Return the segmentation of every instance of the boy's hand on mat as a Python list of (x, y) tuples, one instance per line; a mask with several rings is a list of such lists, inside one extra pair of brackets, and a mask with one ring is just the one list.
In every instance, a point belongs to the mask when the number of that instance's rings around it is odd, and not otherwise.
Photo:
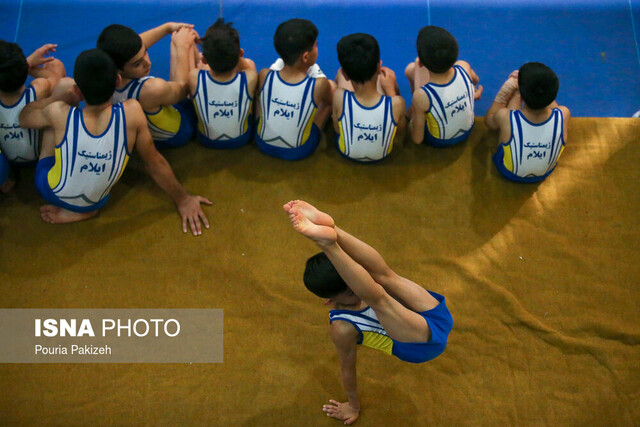
[(357, 410), (351, 407), (348, 402), (341, 403), (334, 400), (329, 400), (330, 404), (323, 405), (323, 411), (330, 417), (338, 419), (344, 421), (344, 425), (350, 425), (354, 423), (359, 416), (359, 409)]
[(194, 236), (202, 235), (201, 221), (204, 224), (205, 228), (209, 228), (208, 220), (200, 205), (202, 203), (209, 205), (213, 205), (211, 201), (201, 196), (194, 196), (190, 195), (177, 204), (178, 210), (182, 218), (182, 228), (184, 233), (186, 233), (189, 226)]
[(27, 59), (27, 61), (29, 68), (38, 67), (47, 63), (53, 61), (54, 57), (52, 56), (45, 57), (45, 55), (48, 55), (55, 51), (57, 47), (57, 44), (45, 44), (39, 48), (34, 51)]
[(478, 85), (475, 89), (474, 96), (474, 100), (479, 100), (481, 97), (483, 91), (483, 87), (482, 85)]

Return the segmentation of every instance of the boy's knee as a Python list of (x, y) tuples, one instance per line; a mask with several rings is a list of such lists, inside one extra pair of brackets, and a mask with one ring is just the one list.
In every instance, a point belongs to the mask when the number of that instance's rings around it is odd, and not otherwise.
[(413, 78), (415, 71), (415, 62), (410, 62), (405, 69), (405, 75), (409, 80), (413, 80)]

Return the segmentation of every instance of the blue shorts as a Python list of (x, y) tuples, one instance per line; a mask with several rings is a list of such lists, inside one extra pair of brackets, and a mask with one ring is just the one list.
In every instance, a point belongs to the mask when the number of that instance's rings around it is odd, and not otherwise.
[(0, 185), (4, 184), (8, 178), (9, 170), (10, 168), (9, 163), (5, 155), (1, 152), (0, 153)]
[(300, 160), (312, 154), (318, 146), (321, 134), (320, 130), (315, 123), (312, 126), (309, 137), (305, 143), (299, 147), (295, 148), (291, 148), (275, 147), (264, 142), (260, 137), (256, 135), (256, 143), (263, 152), (268, 155), (286, 160)]
[(195, 108), (191, 100), (186, 99), (172, 106), (180, 113), (180, 126), (178, 132), (170, 138), (165, 140), (153, 140), (157, 148), (175, 148), (183, 146), (188, 142), (194, 138), (196, 130), (197, 117), (195, 112)]
[(35, 186), (42, 197), (48, 202), (54, 205), (73, 212), (83, 213), (96, 211), (105, 205), (109, 198), (109, 193), (97, 203), (91, 206), (81, 207), (71, 205), (59, 199), (51, 189), (48, 182), (48, 173), (55, 163), (55, 156), (50, 156), (39, 160), (36, 167), (35, 180)]
[(247, 144), (251, 139), (253, 135), (255, 126), (254, 126), (252, 117), (250, 115), (249, 120), (249, 125), (247, 131), (242, 135), (238, 137), (233, 139), (223, 140), (213, 140), (208, 138), (197, 129), (197, 135), (199, 140), (204, 146), (208, 148), (221, 149), (231, 149), (238, 148)]
[(504, 147), (501, 143), (492, 158), (494, 163), (501, 175), (507, 179), (515, 182), (528, 183), (535, 183), (543, 181), (555, 168), (555, 165), (546, 175), (540, 176), (520, 177), (508, 170), (504, 165)]
[(447, 344), (447, 338), (452, 328), (453, 324), (452, 317), (446, 305), (445, 298), (441, 295), (434, 292), (427, 291), (440, 302), (437, 306), (430, 310), (418, 313), (424, 317), (431, 331), (431, 339), (425, 343), (406, 343), (393, 340), (392, 354), (404, 361), (415, 363), (422, 363), (433, 359), (441, 354), (444, 350)]
[(452, 146), (460, 143), (465, 141), (469, 136), (473, 129), (473, 125), (466, 133), (450, 139), (442, 139), (436, 138), (429, 133), (427, 126), (425, 126), (424, 141), (429, 145), (434, 147), (441, 148)]

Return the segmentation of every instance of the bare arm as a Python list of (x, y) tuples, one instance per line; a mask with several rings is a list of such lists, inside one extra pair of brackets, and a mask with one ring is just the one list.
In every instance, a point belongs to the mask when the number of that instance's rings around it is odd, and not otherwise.
[(162, 106), (168, 106), (179, 102), (186, 98), (188, 90), (187, 84), (180, 82), (167, 81), (160, 78), (153, 78), (145, 82), (140, 93), (140, 103), (145, 111), (150, 112), (155, 112)]
[(143, 33), (139, 34), (144, 44), (148, 49), (164, 37), (184, 27), (189, 28), (193, 28), (193, 24), (182, 23), (168, 22), (156, 27), (151, 29)]
[(424, 140), (425, 124), (425, 117), (426, 111), (428, 111), (430, 106), (430, 102), (428, 97), (422, 89), (418, 88), (413, 94), (412, 117), (410, 127), (412, 141), (417, 144), (421, 144)]
[(518, 90), (518, 84), (517, 82), (518, 74), (515, 70), (504, 83), (495, 98), (485, 117), (485, 124), (491, 129), (498, 129), (498, 124), (495, 119), (496, 114), (502, 109), (506, 109), (508, 105)]
[(343, 403), (338, 402), (334, 400), (330, 400), (330, 404), (323, 406), (323, 411), (331, 417), (344, 421), (347, 426), (356, 421), (359, 415), (360, 405), (357, 388), (357, 375), (356, 371), (357, 353), (357, 345), (358, 333), (352, 325), (346, 322), (340, 321), (336, 321), (331, 324), (330, 332), (340, 360), (341, 370), (341, 377), (344, 390), (347, 395), (348, 401)]
[(47, 97), (28, 104), (21, 111), (19, 117), (20, 127), (25, 128), (43, 129), (53, 127), (59, 118), (57, 113), (67, 114), (69, 110), (69, 104), (77, 103), (80, 96), (76, 86), (67, 91), (59, 93), (54, 96)]
[(190, 70), (195, 67), (195, 58), (190, 58), (190, 49), (196, 49), (195, 44), (198, 39), (198, 35), (195, 30), (183, 27), (172, 34), (170, 50), (171, 80), (182, 84), (187, 85)]
[(56, 50), (57, 44), (46, 44), (35, 50), (27, 59), (27, 61), (29, 68), (29, 73), (32, 77), (45, 79), (49, 84), (49, 91), (52, 91), (59, 81), (61, 79), (66, 76), (66, 71), (62, 62), (52, 56), (47, 56)]
[(339, 134), (339, 120), (342, 115), (343, 109), (343, 101), (345, 90), (339, 87), (334, 93), (333, 98), (332, 115), (332, 119), (333, 125), (335, 132)]
[(474, 99), (476, 100), (480, 99), (483, 91), (483, 85), (478, 85), (479, 81), (479, 77), (471, 67), (470, 64), (463, 60), (459, 60), (454, 64), (461, 66), (467, 72), (473, 83), (476, 88), (474, 95)]
[(256, 117), (260, 119), (261, 111), (261, 106), (260, 108), (261, 102), (260, 103), (261, 92), (263, 87), (267, 76), (271, 69), (267, 69), (263, 69), (259, 72), (258, 77), (258, 83), (255, 100), (256, 99), (255, 105), (256, 111)]
[(331, 87), (327, 78), (316, 78), (316, 88), (315, 92), (316, 98), (315, 100), (319, 108), (323, 106), (331, 106), (333, 102)]
[(156, 149), (148, 129), (145, 116), (139, 104), (130, 99), (126, 104), (126, 116), (135, 127), (135, 147), (140, 155), (150, 176), (154, 181), (174, 202), (182, 219), (182, 226), (183, 232), (187, 232), (188, 225), (194, 235), (202, 235), (201, 222), (209, 229), (209, 223), (199, 203), (212, 204), (208, 199), (200, 196), (193, 196), (188, 193), (176, 178), (168, 162)]

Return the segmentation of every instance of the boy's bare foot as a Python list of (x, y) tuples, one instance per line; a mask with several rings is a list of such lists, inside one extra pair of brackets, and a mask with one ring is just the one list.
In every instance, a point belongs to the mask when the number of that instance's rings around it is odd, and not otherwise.
[(40, 209), (41, 218), (46, 222), (54, 224), (70, 223), (85, 220), (91, 218), (97, 215), (98, 211), (83, 213), (74, 212), (52, 205), (43, 205)]
[(297, 207), (292, 207), (289, 212), (290, 219), (295, 230), (316, 243), (320, 246), (329, 246), (337, 241), (337, 233), (334, 228), (328, 226), (313, 224)]
[(16, 180), (9, 178), (0, 186), (0, 192), (4, 193), (5, 194), (9, 193), (16, 183)]
[(311, 222), (317, 225), (325, 226), (334, 227), (335, 225), (334, 221), (331, 216), (325, 213), (320, 211), (316, 208), (308, 203), (304, 201), (298, 200), (293, 200), (284, 205), (283, 208), (289, 214), (292, 208), (296, 208), (300, 212)]

